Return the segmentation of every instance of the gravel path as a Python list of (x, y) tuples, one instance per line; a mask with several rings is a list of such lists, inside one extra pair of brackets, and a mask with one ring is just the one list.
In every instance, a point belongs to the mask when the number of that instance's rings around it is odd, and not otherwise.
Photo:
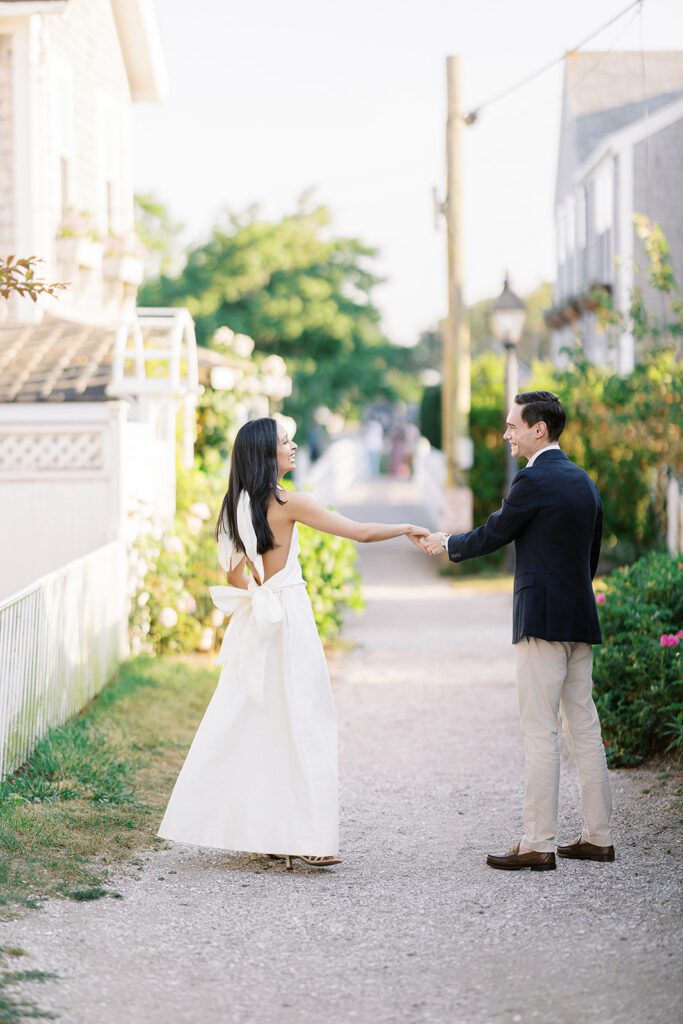
[[(452, 583), (436, 576), (434, 564), (402, 540), (362, 549), (367, 612), (351, 620), (345, 637), (355, 646), (332, 664), (341, 731), (342, 866), (327, 873), (298, 867), (293, 874), (262, 860), (178, 846), (140, 856), (140, 866), (112, 882), (125, 899), (83, 904), (53, 900), (42, 910), (0, 927), (0, 943), (22, 945), (33, 955), (25, 965), (59, 972), (60, 980), (24, 989), (68, 1024), (331, 1024), (356, 1021), (362, 1024), (528, 1024), (672, 1024), (681, 1018), (679, 902), (680, 859), (675, 858), (675, 780), (644, 770), (613, 773), (617, 862), (613, 865), (560, 862), (556, 873), (498, 873), (484, 866), (485, 852), (504, 848), (520, 834), (521, 743), (517, 726), (509, 594)], [(357, 518), (421, 521), (410, 483), (385, 484), (356, 489), (347, 508)], [(577, 789), (571, 770), (563, 770), (561, 837), (570, 841), (578, 834)]]

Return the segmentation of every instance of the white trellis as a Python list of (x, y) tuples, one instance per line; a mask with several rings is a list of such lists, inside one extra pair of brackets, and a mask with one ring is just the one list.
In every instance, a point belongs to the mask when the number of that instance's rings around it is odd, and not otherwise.
[(122, 320), (115, 337), (110, 382), (106, 390), (110, 397), (143, 400), (153, 398), (183, 405), (183, 463), (191, 467), (193, 457), (194, 411), (198, 394), (202, 391), (198, 378), (197, 347), (193, 321), (187, 309), (143, 307)]

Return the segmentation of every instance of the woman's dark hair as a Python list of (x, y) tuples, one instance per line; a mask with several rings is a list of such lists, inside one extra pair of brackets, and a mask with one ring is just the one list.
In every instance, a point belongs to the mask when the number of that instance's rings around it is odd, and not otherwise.
[(237, 504), (242, 491), (246, 490), (250, 498), (252, 520), (257, 540), (257, 552), (261, 555), (275, 547), (274, 537), (266, 517), (271, 498), (275, 498), (280, 504), (284, 503), (278, 494), (277, 444), (278, 440), (276, 420), (266, 417), (248, 422), (241, 427), (236, 436), (232, 452), (228, 489), (223, 500), (216, 527), (216, 538), (222, 532), (228, 532), (236, 548), (244, 554), (244, 548), (237, 529)]
[(564, 428), (566, 420), (566, 414), (558, 396), (548, 391), (535, 391), (517, 394), (514, 400), (515, 404), (522, 406), (521, 415), (527, 426), (532, 426), (543, 421), (547, 427), (549, 442), (558, 442)]

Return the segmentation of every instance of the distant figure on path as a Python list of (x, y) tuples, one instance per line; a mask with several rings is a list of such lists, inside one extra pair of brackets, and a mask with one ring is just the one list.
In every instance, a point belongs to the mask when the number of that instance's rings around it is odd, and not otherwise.
[(325, 509), (309, 496), (280, 488), (280, 480), (295, 467), (296, 444), (273, 418), (262, 418), (246, 424), (238, 432), (233, 449), (229, 482), (217, 524), (218, 557), (231, 585), (210, 588), (215, 605), (230, 618), (218, 660), (223, 665), (218, 684), (189, 750), (158, 831), (160, 837), (189, 844), (262, 854), (284, 861), (290, 869), (294, 858), (318, 868), (338, 864), (337, 725), (327, 666), (299, 562), (298, 521), (323, 532), (361, 542), (375, 542), (406, 535), (417, 547), (429, 530), (409, 524), (360, 523)]
[(432, 534), (421, 543), (431, 556), (445, 549), (453, 563), (491, 553), (512, 541), (515, 545), (516, 559), (513, 605), (513, 642), (515, 646), (526, 777), (522, 839), (506, 854), (488, 854), (487, 863), (496, 869), (554, 870), (560, 765), (558, 723), (561, 711), (569, 731), (568, 742), (580, 776), (583, 831), (578, 841), (556, 849), (560, 857), (600, 861), (614, 861), (610, 824), (612, 804), (605, 754), (597, 711), (592, 696), (592, 645), (602, 642), (592, 583), (598, 564), (602, 529), (602, 509), (596, 486), (586, 473), (569, 460), (558, 443), (565, 424), (565, 412), (557, 395), (544, 391), (518, 394), (509, 412), (504, 439), (510, 443), (513, 456), (525, 456), (528, 465), (515, 475), (508, 497), (483, 526), (462, 535)]
[(384, 449), (384, 429), (381, 423), (375, 418), (371, 418), (367, 422), (364, 435), (364, 442), (368, 457), (371, 476), (376, 478), (380, 473), (381, 459)]

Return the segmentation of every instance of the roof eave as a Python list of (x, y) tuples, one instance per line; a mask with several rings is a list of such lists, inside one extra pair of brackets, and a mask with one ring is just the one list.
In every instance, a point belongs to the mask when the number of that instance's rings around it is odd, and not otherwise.
[(64, 10), (68, 0), (10, 0), (4, 0), (4, 2), (0, 2), (0, 17), (17, 16), (26, 16), (36, 14), (57, 14)]
[(654, 114), (646, 115), (635, 122), (607, 135), (584, 161), (576, 167), (574, 174), (575, 183), (579, 183), (589, 176), (608, 155), (615, 155), (683, 119), (683, 97), (662, 108)]
[(133, 101), (162, 101), (167, 97), (169, 86), (168, 75), (157, 14), (152, 0), (111, 0), (111, 6), (118, 34)]

